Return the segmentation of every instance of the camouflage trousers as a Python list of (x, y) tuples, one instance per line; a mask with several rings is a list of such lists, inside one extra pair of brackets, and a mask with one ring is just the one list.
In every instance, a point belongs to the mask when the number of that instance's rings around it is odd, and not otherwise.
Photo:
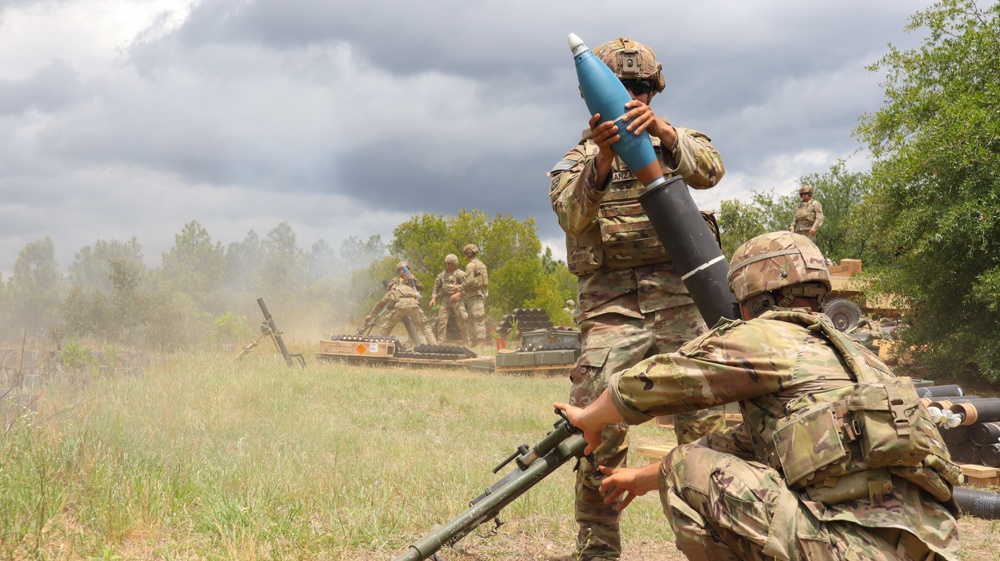
[(470, 336), (477, 342), (483, 343), (489, 340), (486, 328), (485, 300), (482, 296), (474, 295), (467, 295), (465, 299), (468, 309), (468, 313), (472, 321), (470, 332)]
[(664, 512), (676, 536), (677, 547), (692, 561), (754, 561), (771, 558), (788, 561), (920, 561), (937, 559), (925, 545), (907, 531), (885, 528), (869, 528), (843, 521), (820, 521), (799, 501), (797, 493), (788, 489), (781, 475), (770, 467), (693, 443), (676, 447), (661, 463), (659, 475), (660, 498)]
[[(423, 336), (427, 344), (436, 345), (437, 341), (431, 329), (421, 308), (419, 307), (412, 307), (402, 308), (396, 307), (391, 312), (382, 329), (381, 336), (389, 336), (395, 326), (405, 318), (409, 318), (417, 332)], [(412, 341), (415, 346), (419, 345), (420, 341)]]
[[(581, 321), (582, 347), (581, 356), (571, 373), (570, 404), (581, 407), (587, 406), (603, 392), (611, 375), (634, 365), (651, 355), (672, 352), (704, 331), (704, 324), (695, 306), (689, 304), (649, 313), (642, 319), (616, 314), (605, 314)], [(599, 489), (600, 484), (591, 470), (581, 467), (577, 474), (575, 512), (579, 528), (577, 544), (577, 558), (582, 560), (599, 559), (618, 559), (620, 555), (619, 513), (615, 504), (605, 505)], [(725, 429), (723, 409), (714, 408), (675, 416), (675, 431), (679, 442), (690, 442), (707, 433)], [(611, 467), (624, 466), (627, 454), (626, 439), (627, 427), (624, 423), (606, 426), (602, 445), (595, 452), (598, 464)]]
[(463, 344), (469, 345), (468, 313), (466, 310), (464, 302), (460, 301), (456, 303), (441, 304), (437, 317), (437, 327), (438, 331), (437, 336), (438, 340), (443, 341), (447, 339), (447, 333), (449, 318), (454, 318), (455, 322), (458, 327)]
[(810, 234), (810, 227), (805, 227), (804, 229), (796, 228), (794, 233), (799, 234), (805, 236), (811, 240), (816, 245), (816, 234)]

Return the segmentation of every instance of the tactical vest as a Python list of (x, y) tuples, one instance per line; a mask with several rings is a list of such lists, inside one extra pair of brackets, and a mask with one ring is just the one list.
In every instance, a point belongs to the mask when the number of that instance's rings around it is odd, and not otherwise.
[(801, 396), (785, 404), (787, 417), (776, 420), (770, 442), (765, 442), (756, 430), (752, 430), (756, 456), (783, 473), (789, 487), (802, 492), (808, 498), (828, 505), (868, 497), (873, 505), (880, 505), (883, 496), (892, 491), (892, 475), (915, 483), (942, 502), (950, 500), (952, 486), (962, 483), (962, 471), (950, 458), (941, 435), (921, 403), (910, 378), (893, 376), (879, 361), (869, 359), (848, 336), (838, 330), (823, 316), (788, 310), (778, 310), (763, 314), (762, 318), (799, 324), (830, 341), (852, 374), (854, 384), (821, 393)]
[[(578, 276), (588, 274), (598, 270), (618, 270), (669, 262), (669, 258), (652, 225), (637, 199), (646, 189), (616, 155), (612, 168), (610, 184), (601, 201), (596, 218), (596, 224), (578, 236), (567, 235), (567, 264), (570, 272)], [(585, 156), (591, 156), (597, 153), (599, 147), (594, 143), (589, 141), (584, 144)], [(658, 143), (653, 142), (657, 157), (662, 160)]]
[(794, 218), (795, 230), (798, 232), (803, 230), (808, 231), (812, 226), (816, 219), (816, 213), (812, 199), (808, 202), (802, 202), (797, 206)]

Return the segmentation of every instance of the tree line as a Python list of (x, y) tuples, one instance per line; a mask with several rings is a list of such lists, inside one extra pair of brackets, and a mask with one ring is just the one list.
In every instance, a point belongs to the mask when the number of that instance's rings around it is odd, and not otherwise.
[[(448, 253), (459, 254), (467, 242), (481, 246), (480, 257), (490, 269), (490, 294), (486, 312), (495, 321), (515, 307), (544, 307), (556, 323), (572, 323), (564, 301), (575, 297), (575, 279), (561, 262), (542, 250), (533, 219), (518, 221), (508, 215), (488, 216), (480, 211), (463, 211), (453, 218), (423, 213), (399, 225), (388, 245), (379, 236), (347, 238), (337, 250), (321, 239), (307, 250), (300, 247), (294, 230), (284, 221), (262, 237), (251, 230), (242, 241), (223, 247), (200, 223), (191, 220), (176, 236), (160, 267), (148, 268), (139, 241), (99, 240), (79, 250), (65, 275), (58, 269), (53, 241), (46, 237), (22, 248), (9, 279), (0, 279), (0, 339), (30, 338), (89, 338), (114, 344), (150, 349), (179, 350), (252, 340), (260, 314), (255, 300), (263, 296), (272, 312), (286, 319), (279, 328), (290, 331), (352, 332), (384, 292), (381, 281), (395, 275), (397, 261), (404, 260), (426, 287), (431, 287)], [(422, 296), (425, 307), (431, 296), (429, 289)]]

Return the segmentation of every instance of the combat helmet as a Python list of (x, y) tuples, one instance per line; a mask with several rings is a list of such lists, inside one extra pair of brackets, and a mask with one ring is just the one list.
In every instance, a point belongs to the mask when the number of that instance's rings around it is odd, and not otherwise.
[(445, 259), (445, 263), (448, 264), (458, 264), (458, 257), (454, 254), (448, 254)]
[(399, 270), (408, 268), (406, 261), (401, 261), (397, 263), (396, 268), (397, 272)]
[(813, 192), (813, 190), (812, 186), (808, 185), (802, 185), (799, 190), (799, 194), (807, 194), (807, 193), (811, 195)]
[(479, 251), (480, 251), (477, 245), (473, 244), (467, 244), (463, 249), (463, 253), (468, 256), (470, 253), (474, 255), (478, 255)]
[(641, 43), (633, 41), (626, 37), (621, 37), (597, 46), (592, 52), (610, 68), (620, 80), (650, 80), (655, 93), (662, 92), (665, 87), (665, 80), (662, 70), (662, 64), (657, 61), (655, 52), (649, 47)]
[[(765, 234), (754, 238), (745, 243), (734, 252), (728, 276), (729, 287), (738, 301), (746, 306), (755, 316), (774, 306), (788, 307), (795, 296), (822, 298), (832, 287), (828, 270), (822, 253), (806, 236), (786, 231)], [(777, 297), (781, 298), (780, 302), (775, 301)]]

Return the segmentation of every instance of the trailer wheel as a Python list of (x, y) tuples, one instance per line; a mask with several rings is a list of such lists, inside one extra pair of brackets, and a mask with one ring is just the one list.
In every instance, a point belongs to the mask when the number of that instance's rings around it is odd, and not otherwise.
[(823, 311), (832, 321), (834, 325), (839, 331), (846, 332), (856, 326), (862, 317), (862, 310), (852, 301), (845, 298), (835, 298), (825, 303), (823, 307)]

